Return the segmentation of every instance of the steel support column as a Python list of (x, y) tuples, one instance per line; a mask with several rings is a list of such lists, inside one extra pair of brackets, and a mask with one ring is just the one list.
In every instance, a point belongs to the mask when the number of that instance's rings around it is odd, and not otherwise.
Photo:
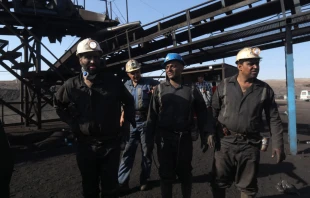
[[(27, 92), (25, 92), (25, 85), (21, 80), (20, 82), (20, 103), (21, 101), (20, 107), (20, 111), (24, 113), (26, 113), (25, 108), (27, 108), (27, 100), (25, 106), (25, 94), (26, 96)], [(28, 46), (24, 45), (23, 47), (24, 51), (24, 63), (28, 63)], [(25, 31), (23, 35), (23, 40), (21, 40), (22, 43), (27, 42), (28, 42), (29, 37), (27, 32)], [(23, 78), (25, 74), (25, 71), (22, 67), (20, 70), (21, 73), (20, 74), (22, 78)], [(26, 126), (29, 125), (28, 118), (26, 118), (25, 121)], [(21, 123), (24, 123), (24, 120), (22, 116), (21, 117)], [(25, 29), (27, 28), (26, 26)], [(27, 70), (28, 72), (28, 69)]]
[(292, 27), (290, 23), (290, 19), (287, 20), (286, 31), (286, 39), (285, 43), (286, 53), (286, 64), (287, 92), (288, 114), (288, 135), (290, 147), (290, 150), (291, 154), (296, 155), (297, 153), (297, 142), (296, 121), (296, 112), (295, 91), (294, 74), (293, 53), (292, 34), (291, 29)]
[(128, 30), (126, 30), (126, 36), (127, 42), (128, 56), (130, 60), (131, 58), (131, 54), (130, 50), (131, 46), (130, 48), (130, 42), (128, 32)]
[(29, 104), (29, 90), (27, 86), (25, 86), (25, 113), (27, 116), (27, 118), (25, 120), (25, 126), (29, 126), (29, 117), (30, 113)]
[[(36, 65), (35, 63), (36, 69), (36, 73), (38, 73), (38, 75), (41, 71), (41, 43), (40, 45), (41, 37), (39, 41), (36, 41)], [(37, 94), (37, 103), (35, 108), (37, 109), (36, 115), (37, 125), (38, 123), (37, 128), (40, 129), (41, 129), (42, 125), (41, 118), (42, 120), (41, 113), (41, 98), (39, 94)], [(41, 79), (38, 77), (36, 77), (35, 80), (35, 88), (37, 91), (37, 93), (41, 93)]]

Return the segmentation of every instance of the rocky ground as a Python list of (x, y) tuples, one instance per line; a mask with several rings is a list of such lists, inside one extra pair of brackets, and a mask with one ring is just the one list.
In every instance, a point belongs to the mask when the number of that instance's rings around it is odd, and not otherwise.
[[(77, 198), (82, 197), (81, 192), (81, 180), (75, 159), (75, 145), (71, 146), (64, 146), (63, 137), (59, 138), (52, 147), (39, 151), (35, 150), (27, 144), (42, 140), (56, 131), (65, 126), (59, 123), (55, 123), (44, 127), (51, 129), (39, 132), (41, 135), (33, 135), (35, 132), (23, 132), (18, 128), (6, 128), (12, 141), (16, 157), (16, 162), (11, 185), (11, 197), (16, 198)], [(310, 198), (310, 171), (309, 167), (310, 161), (310, 144), (305, 144), (306, 140), (310, 141), (309, 113), (310, 109), (310, 102), (297, 101), (297, 107), (298, 137), (299, 141), (298, 150), (298, 155), (294, 156), (290, 154), (287, 142), (287, 130), (285, 133), (286, 149), (287, 157), (286, 161), (279, 165), (275, 165), (275, 159), (270, 158), (271, 152), (270, 147), (267, 152), (261, 153), (261, 159), (260, 172), (258, 180), (259, 190), (258, 197), (265, 198), (275, 198), (294, 197), (298, 195), (288, 195), (279, 193), (274, 186), (281, 180), (286, 180), (297, 187), (301, 197)], [(207, 197), (211, 197), (211, 193), (209, 185), (212, 160), (212, 151), (210, 150), (205, 153), (200, 152), (199, 142), (195, 142), (193, 162), (193, 198)], [(159, 179), (157, 169), (158, 164), (156, 154), (154, 157), (156, 163), (153, 163), (151, 179), (150, 183), (152, 187), (149, 191), (141, 192), (138, 190), (141, 158), (141, 151), (138, 149), (135, 162), (130, 181), (131, 192), (121, 197), (130, 198), (143, 198), (160, 197)], [(287, 125), (287, 116), (285, 112), (287, 109), (285, 101), (278, 101), (280, 113), (286, 129)], [(173, 191), (174, 197), (182, 197), (181, 194), (180, 184), (176, 180)], [(228, 191), (228, 197), (233, 198), (241, 196), (233, 185)]]

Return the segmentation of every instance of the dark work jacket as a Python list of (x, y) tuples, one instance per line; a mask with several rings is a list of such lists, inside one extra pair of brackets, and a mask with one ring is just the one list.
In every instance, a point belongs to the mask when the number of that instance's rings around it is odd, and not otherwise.
[[(157, 86), (152, 97), (149, 109), (147, 124), (148, 139), (150, 140), (149, 136), (150, 137), (155, 136), (156, 130), (169, 132), (178, 131), (183, 131), (181, 132), (189, 131), (193, 126), (193, 121), (194, 113), (196, 114), (198, 122), (198, 127), (202, 138), (205, 137), (207, 132), (212, 133), (213, 127), (208, 127), (207, 123), (212, 124), (212, 120), (210, 123), (207, 116), (207, 109), (203, 98), (200, 92), (194, 85), (192, 91), (192, 85), (183, 84), (177, 88), (173, 87), (168, 81), (164, 82)], [(157, 88), (161, 85), (161, 91)]]
[(120, 80), (116, 78), (113, 74), (105, 73), (99, 73), (90, 89), (84, 82), (82, 74), (78, 76), (68, 79), (60, 88), (56, 93), (54, 102), (56, 110), (61, 119), (70, 125), (80, 141), (84, 141), (86, 139), (96, 138), (101, 139), (112, 139), (118, 137), (120, 130), (120, 125), (121, 107), (122, 105), (125, 113), (125, 118), (135, 125), (134, 117), (135, 113), (134, 108), (134, 101), (132, 96), (125, 87)]
[[(215, 92), (212, 99), (213, 115), (220, 123), (233, 132), (244, 134), (250, 137), (260, 137), (260, 132), (264, 131), (264, 125), (262, 117), (262, 113), (264, 109), (266, 120), (269, 126), (272, 136), (273, 148), (283, 148), (283, 128), (282, 124), (274, 97), (274, 93), (271, 87), (266, 83), (257, 79), (253, 82), (252, 86), (248, 88), (246, 92), (243, 94), (237, 79), (238, 74), (232, 77), (224, 79), (224, 81), (220, 83)], [(229, 141), (233, 140), (226, 137), (222, 139)]]

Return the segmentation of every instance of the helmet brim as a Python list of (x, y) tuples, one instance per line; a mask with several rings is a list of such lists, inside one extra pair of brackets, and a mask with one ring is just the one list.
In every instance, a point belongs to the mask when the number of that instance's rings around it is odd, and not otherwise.
[(126, 69), (126, 73), (128, 73), (142, 69), (140, 68), (135, 68), (137, 69), (132, 69), (127, 71)]
[(101, 56), (102, 54), (103, 56), (103, 51), (101, 50), (86, 50), (80, 53), (76, 53), (76, 56), (78, 56), (78, 55), (90, 52), (99, 52)]
[(178, 59), (172, 59), (168, 61), (162, 63), (161, 65), (163, 68), (166, 67), (167, 64), (173, 61), (177, 61), (183, 65), (184, 67), (186, 65), (185, 62)]
[(261, 60), (263, 58), (261, 57), (254, 57), (250, 58), (247, 58), (236, 60), (236, 62), (234, 63), (238, 64), (238, 62), (243, 60), (243, 61), (251, 59), (257, 59)]

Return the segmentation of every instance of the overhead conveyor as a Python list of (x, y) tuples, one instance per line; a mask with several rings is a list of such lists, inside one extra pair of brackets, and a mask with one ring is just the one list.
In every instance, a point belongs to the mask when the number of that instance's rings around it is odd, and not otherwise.
[[(74, 5), (71, 0), (56, 0), (51, 1), (33, 0), (29, 1), (25, 0), (2, 0), (0, 3), (0, 35), (15, 35), (22, 43), (8, 52), (4, 47), (9, 45), (9, 41), (1, 41), (0, 54), (0, 65), (13, 75), (20, 81), (20, 109), (14, 113), (20, 112), (21, 119), (21, 123), (10, 123), (13, 124), (24, 124), (27, 126), (31, 123), (35, 123), (40, 129), (42, 122), (47, 122), (52, 120), (42, 120), (41, 109), (48, 104), (52, 106), (52, 101), (53, 93), (50, 88), (60, 83), (57, 80), (61, 79), (63, 83), (69, 77), (76, 75), (69, 67), (62, 64), (63, 72), (55, 67), (53, 63), (40, 52), (42, 47), (55, 59), (59, 60), (49, 48), (41, 42), (42, 37), (47, 37), (51, 43), (60, 42), (64, 36), (69, 35), (80, 37), (90, 37), (89, 32), (97, 32), (110, 27), (117, 26), (120, 22), (111, 19), (105, 14), (96, 13), (91, 11), (85, 10), (82, 6)], [(50, 67), (50, 72), (42, 71), (41, 64), (43, 62)], [(9, 103), (3, 102), (7, 108), (12, 109)], [(28, 71), (33, 67), (35, 71)], [(35, 122), (32, 121), (35, 116)], [(23, 55), (23, 60), (20, 59)]]

